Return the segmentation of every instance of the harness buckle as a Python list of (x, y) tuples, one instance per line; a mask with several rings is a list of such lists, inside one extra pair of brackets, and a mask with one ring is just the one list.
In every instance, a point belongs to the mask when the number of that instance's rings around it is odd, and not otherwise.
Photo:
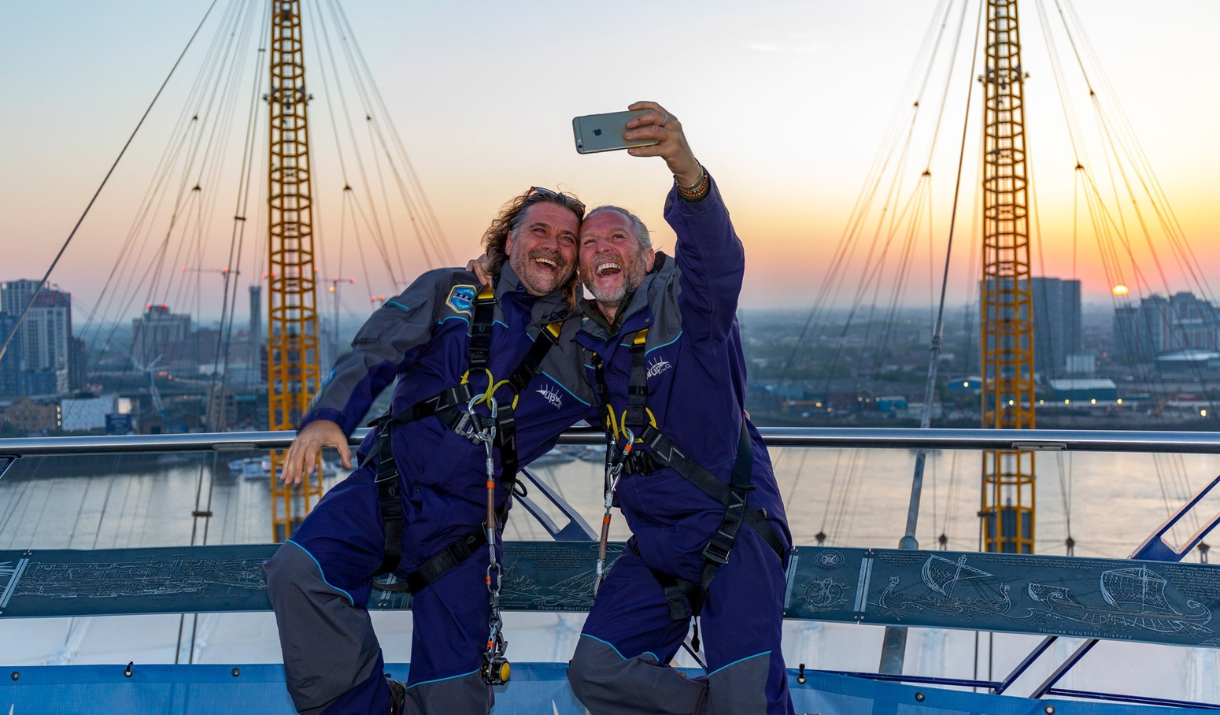
[(399, 472), (393, 459), (391, 458), (379, 463), (374, 478), (374, 482), (379, 485), (387, 482), (396, 483), (399, 476)]
[(473, 441), (472, 436), (475, 430), (474, 426), (471, 423), (471, 416), (469, 412), (462, 412), (457, 424), (452, 427), (453, 431), (469, 440)]
[[(702, 555), (709, 561), (722, 565), (728, 562), (732, 549), (731, 545), (726, 547), (721, 545), (715, 537), (707, 545), (704, 550)], [(723, 532), (718, 532), (717, 536), (723, 536)]]
[(690, 606), (688, 606), (687, 599), (679, 586), (675, 585), (670, 587), (666, 587), (664, 591), (671, 619), (676, 622), (687, 621), (693, 616), (692, 611)]

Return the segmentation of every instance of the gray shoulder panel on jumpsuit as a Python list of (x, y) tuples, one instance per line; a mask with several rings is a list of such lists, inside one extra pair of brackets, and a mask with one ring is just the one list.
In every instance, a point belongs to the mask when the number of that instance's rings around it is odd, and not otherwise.
[(683, 331), (682, 321), (678, 299), (681, 293), (680, 270), (674, 257), (666, 256), (663, 266), (648, 277), (649, 281), (644, 288), (653, 321), (646, 339), (646, 350), (670, 344), (676, 340)]
[(310, 411), (327, 408), (344, 411), (353, 392), (375, 366), (384, 363), (398, 366), (408, 352), (431, 339), (434, 326), (451, 317), (469, 317), (469, 311), (461, 310), (478, 292), (477, 281), (473, 274), (459, 269), (447, 268), (433, 270), (419, 276), (403, 293), (388, 300), (371, 315), (357, 333), (351, 345), (352, 350), (340, 356), (311, 402)]

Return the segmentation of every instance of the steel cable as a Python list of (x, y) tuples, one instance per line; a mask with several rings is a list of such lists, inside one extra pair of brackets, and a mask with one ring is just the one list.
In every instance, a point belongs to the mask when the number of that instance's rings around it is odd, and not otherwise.
[[(45, 285), (56, 266), (73, 239), (90, 210), (129, 147), (183, 58), (218, 0), (212, 0), (202, 19), (151, 101), (100, 184), (40, 281), (40, 286)], [(23, 309), (0, 348), (0, 359), (2, 359), (17, 332), (37, 298), (38, 292), (36, 290)]]

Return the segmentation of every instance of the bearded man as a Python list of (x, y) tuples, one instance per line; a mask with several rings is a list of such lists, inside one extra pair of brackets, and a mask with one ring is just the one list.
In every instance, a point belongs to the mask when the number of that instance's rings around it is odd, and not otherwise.
[[(277, 617), (288, 688), (297, 711), (308, 715), (483, 714), (493, 703), (491, 683), (507, 679), (490, 593), (501, 548), (500, 537), (518, 467), (549, 451), (564, 428), (590, 415), (593, 395), (581, 370), (572, 340), (581, 320), (568, 301), (584, 204), (567, 195), (535, 187), (507, 204), (483, 237), (494, 285), (482, 290), (474, 275), (458, 268), (430, 271), (375, 312), (356, 336), (350, 352), (339, 359), (314, 400), (287, 455), (284, 482), (299, 483), (325, 446), (339, 450), (345, 467), (350, 467), (349, 437), (380, 392), (397, 378), (391, 409), (359, 448), (360, 468), (326, 494), (302, 525), (265, 565), (270, 599)], [(366, 608), (376, 574), (393, 573), (400, 590), (411, 590), (414, 627), (409, 676), (405, 683), (386, 679), (380, 648)]]
[[(663, 214), (678, 236), (673, 259), (653, 250), (644, 222), (625, 209), (605, 205), (590, 212), (581, 227), (580, 278), (596, 301), (581, 303), (587, 319), (575, 339), (584, 348), (609, 446), (607, 480), (634, 535), (602, 584), (567, 673), (574, 692), (593, 715), (637, 713), (793, 713), (780, 646), (785, 583), (784, 568), (792, 542), (767, 450), (743, 409), (746, 371), (736, 313), (745, 267), (744, 250), (715, 183), (695, 158), (677, 119), (656, 103), (640, 102), (629, 109), (649, 111), (627, 123), (626, 140), (653, 139), (658, 144), (628, 149), (632, 156), (662, 156), (675, 178)], [(692, 617), (699, 617), (692, 643), (697, 651), (700, 626), (706, 643), (708, 677), (689, 680), (668, 665), (686, 638)]]

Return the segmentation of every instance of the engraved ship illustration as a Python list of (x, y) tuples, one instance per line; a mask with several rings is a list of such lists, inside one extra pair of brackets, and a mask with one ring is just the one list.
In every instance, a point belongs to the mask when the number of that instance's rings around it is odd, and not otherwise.
[(993, 574), (966, 564), (967, 556), (963, 555), (954, 561), (937, 556), (930, 556), (923, 566), (921, 572), (922, 589), (918, 584), (899, 589), (899, 577), (891, 577), (887, 586), (878, 599), (877, 607), (895, 614), (900, 614), (909, 610), (931, 612), (943, 615), (975, 616), (1005, 614), (1013, 606), (1009, 597), (1010, 587), (1002, 583)]
[(1212, 619), (1211, 611), (1196, 601), (1187, 599), (1184, 605), (1185, 612), (1170, 602), (1165, 593), (1168, 582), (1160, 575), (1144, 566), (1104, 571), (1099, 578), (1100, 594), (1108, 606), (1090, 606), (1080, 603), (1067, 588), (1034, 583), (1029, 584), (1027, 591), (1031, 599), (1050, 607), (1044, 613), (1083, 623), (1098, 625), (1111, 625), (1129, 628), (1141, 628), (1163, 633), (1190, 632), (1199, 634), (1212, 633), (1210, 629), (1203, 627)]

